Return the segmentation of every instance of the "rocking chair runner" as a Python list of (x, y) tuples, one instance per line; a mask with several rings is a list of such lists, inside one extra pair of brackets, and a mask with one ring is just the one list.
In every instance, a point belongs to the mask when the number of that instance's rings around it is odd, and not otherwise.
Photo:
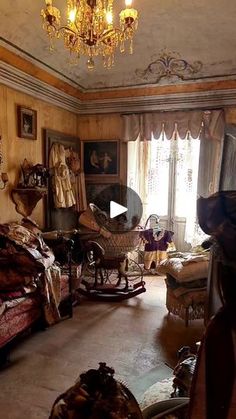
[[(89, 255), (88, 260), (84, 267), (82, 275), (84, 274), (85, 278), (83, 278), (81, 283), (85, 288), (80, 289), (81, 293), (92, 298), (104, 298), (112, 300), (120, 300), (132, 297), (146, 291), (144, 284), (142, 270), (136, 261), (129, 259), (128, 252), (135, 249), (135, 243), (139, 237), (139, 231), (133, 231), (123, 234), (112, 235), (108, 240), (99, 236), (93, 241), (89, 241), (85, 242), (85, 247)], [(90, 271), (90, 278), (86, 279), (86, 271)], [(93, 278), (91, 281), (91, 274)], [(92, 252), (92, 258), (90, 257)]]
[[(80, 224), (90, 229), (85, 231), (85, 234), (80, 233), (80, 237), (88, 256), (82, 274), (83, 278), (81, 283), (84, 288), (81, 288), (81, 293), (91, 298), (104, 298), (112, 300), (120, 300), (132, 297), (146, 291), (144, 285), (142, 269), (137, 262), (129, 258), (129, 252), (133, 251), (141, 241), (140, 230), (133, 230), (122, 233), (112, 233), (98, 226), (94, 215), (94, 211), (100, 211), (99, 215), (103, 214), (94, 204), (90, 204), (87, 210), (81, 214), (79, 220)], [(87, 280), (86, 276), (91, 276)]]

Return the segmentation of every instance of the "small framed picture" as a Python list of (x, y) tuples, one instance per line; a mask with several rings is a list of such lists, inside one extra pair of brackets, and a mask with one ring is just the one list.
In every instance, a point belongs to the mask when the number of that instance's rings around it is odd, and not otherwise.
[(21, 106), (17, 106), (17, 112), (18, 132), (18, 136), (21, 138), (36, 140), (37, 138), (37, 112), (34, 110)]
[(82, 163), (83, 167), (86, 178), (92, 180), (92, 178), (96, 179), (100, 178), (118, 176), (119, 174), (119, 141), (115, 140), (105, 141), (107, 140), (92, 141), (88, 140), (82, 142), (82, 151), (81, 149)]

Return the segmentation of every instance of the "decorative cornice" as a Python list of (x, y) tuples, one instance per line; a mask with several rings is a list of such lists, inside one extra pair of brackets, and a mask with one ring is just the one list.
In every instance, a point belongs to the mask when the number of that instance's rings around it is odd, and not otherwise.
[(180, 93), (149, 96), (143, 96), (131, 98), (94, 100), (88, 101), (83, 101), (82, 108), (81, 106), (80, 114), (88, 114), (119, 113), (125, 113), (123, 112), (132, 113), (137, 112), (160, 111), (182, 110), (193, 109), (206, 109), (219, 108), (236, 105), (236, 89), (228, 89), (224, 90), (219, 90), (202, 92)]
[(82, 100), (83, 93), (79, 86), (70, 80), (65, 81), (61, 78), (57, 72), (44, 65), (40, 62), (38, 62), (33, 59), (30, 62), (30, 56), (28, 60), (23, 56), (17, 54), (11, 50), (1, 45), (1, 36), (0, 39), (0, 60), (5, 63), (21, 71), (30, 76), (34, 77), (43, 82), (61, 91)]
[(10, 65), (14, 66), (30, 75), (34, 75), (34, 73), (37, 73), (37, 78), (41, 79), (41, 81), (47, 81), (50, 76), (50, 83), (56, 83), (56, 88), (60, 80), (60, 89), (68, 89), (73, 96), (73, 88), (76, 98), (80, 92), (83, 92), (83, 87), (73, 80), (68, 77), (62, 73), (36, 57), (25, 51), (21, 48), (15, 44), (4, 38), (0, 36), (0, 59), (1, 59)]
[(222, 84), (225, 88), (220, 89), (219, 82), (215, 84), (215, 89), (207, 90), (203, 90), (204, 83), (199, 90), (199, 84), (196, 84), (196, 91), (178, 91), (174, 93), (172, 88), (170, 93), (168, 87), (165, 94), (161, 88), (161, 94), (156, 94), (154, 89), (151, 95), (145, 95), (143, 88), (138, 96), (139, 89), (135, 89), (135, 95), (130, 93), (130, 97), (119, 95), (116, 93), (116, 97), (104, 98), (103, 93), (96, 95), (96, 99), (85, 93), (82, 99), (77, 98), (73, 95), (68, 94), (63, 91), (28, 74), (0, 60), (0, 83), (47, 102), (78, 114), (100, 114), (132, 112), (181, 110), (186, 109), (196, 109), (219, 108), (229, 106), (236, 106), (236, 92), (235, 81), (229, 81), (229, 88), (226, 88), (226, 83)]
[(60, 90), (34, 77), (29, 75), (18, 69), (9, 65), (4, 62), (0, 61), (0, 83), (30, 95), (38, 99), (41, 99), (49, 103), (70, 111), (76, 113), (80, 113), (81, 104), (81, 100), (63, 92)]

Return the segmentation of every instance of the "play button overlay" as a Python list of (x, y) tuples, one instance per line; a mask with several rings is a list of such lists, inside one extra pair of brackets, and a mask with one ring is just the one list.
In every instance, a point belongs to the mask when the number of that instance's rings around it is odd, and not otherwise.
[(88, 200), (88, 204), (93, 204), (96, 209), (94, 212), (94, 216), (98, 225), (115, 234), (128, 232), (136, 228), (139, 224), (142, 216), (143, 208), (141, 200), (138, 194), (132, 189), (123, 185), (117, 184), (113, 184), (109, 186), (98, 186), (99, 191), (93, 195), (93, 199)]
[(128, 208), (125, 207), (113, 201), (110, 201), (110, 217), (111, 219), (116, 217), (128, 211)]

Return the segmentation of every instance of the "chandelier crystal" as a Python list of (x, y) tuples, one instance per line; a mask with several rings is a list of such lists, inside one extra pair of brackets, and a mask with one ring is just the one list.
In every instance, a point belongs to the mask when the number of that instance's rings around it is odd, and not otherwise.
[(53, 6), (53, 0), (45, 0), (46, 6), (41, 12), (41, 16), (43, 20), (43, 28), (45, 29), (50, 40), (50, 50), (54, 50), (54, 38), (63, 38), (65, 48), (78, 59), (82, 56), (86, 56), (88, 69), (94, 69), (94, 57), (101, 56), (103, 59), (103, 63), (106, 68), (111, 68), (114, 64), (114, 57), (116, 49), (120, 48), (121, 53), (125, 51), (125, 43), (129, 42), (129, 52), (133, 54), (133, 37), (138, 25), (138, 13), (136, 9), (132, 8), (132, 0), (125, 0), (125, 8), (119, 13), (120, 23), (119, 27), (113, 26), (113, 4), (114, 0), (66, 0), (67, 6), (67, 23), (61, 26), (61, 15), (60, 10)]

